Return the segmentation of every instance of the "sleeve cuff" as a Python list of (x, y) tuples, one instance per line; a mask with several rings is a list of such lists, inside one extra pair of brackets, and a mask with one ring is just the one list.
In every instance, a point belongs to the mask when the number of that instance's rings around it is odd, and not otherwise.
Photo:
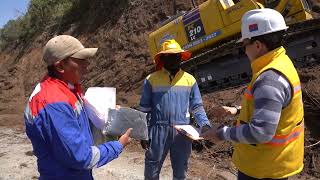
[(222, 140), (225, 140), (230, 141), (230, 134), (229, 136), (230, 132), (230, 128), (227, 126), (225, 126), (223, 127), (219, 129), (218, 129), (217, 133), (218, 137)]
[(146, 113), (151, 111), (151, 110), (150, 106), (149, 108), (146, 108), (141, 106), (140, 105), (139, 110)]
[(105, 148), (111, 147), (114, 151), (114, 152), (117, 156), (121, 153), (123, 149), (123, 145), (118, 141), (110, 141), (108, 142), (107, 142), (103, 144), (99, 145), (99, 146), (104, 145)]
[(115, 145), (117, 149), (117, 151), (118, 149), (120, 153), (119, 154), (121, 153), (123, 149), (123, 145), (118, 141), (112, 141)]
[(207, 121), (205, 121), (197, 122), (197, 123), (200, 127), (201, 128), (207, 125), (208, 126), (212, 127), (212, 126), (209, 121), (208, 119)]

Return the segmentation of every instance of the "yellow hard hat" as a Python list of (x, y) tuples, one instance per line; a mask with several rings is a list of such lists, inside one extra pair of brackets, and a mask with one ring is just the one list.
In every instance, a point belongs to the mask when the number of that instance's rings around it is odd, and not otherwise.
[(163, 54), (181, 54), (181, 59), (184, 61), (189, 60), (191, 56), (191, 52), (184, 50), (181, 47), (174, 39), (169, 39), (171, 40), (167, 40), (162, 43), (162, 51), (156, 54), (154, 58), (156, 66), (156, 70), (158, 70), (162, 68), (163, 67), (163, 63), (161, 62), (160, 57)]

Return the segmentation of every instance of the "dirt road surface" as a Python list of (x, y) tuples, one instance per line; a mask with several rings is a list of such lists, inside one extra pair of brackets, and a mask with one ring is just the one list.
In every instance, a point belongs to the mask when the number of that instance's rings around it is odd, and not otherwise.
[[(38, 179), (39, 175), (37, 171), (36, 158), (33, 154), (31, 144), (25, 133), (21, 131), (17, 131), (0, 125), (0, 180), (15, 180)], [(144, 168), (144, 152), (134, 150), (126, 149), (120, 156), (119, 158), (104, 166), (93, 170), (93, 175), (96, 180), (104, 180), (108, 179), (117, 180), (141, 180), (145, 177), (143, 176)], [(199, 170), (196, 172), (202, 172), (194, 153), (190, 160), (190, 174), (188, 174), (188, 179), (195, 180), (216, 178), (219, 179), (235, 180), (236, 176), (229, 172), (221, 170), (218, 170), (213, 167), (211, 172), (203, 172), (206, 174), (196, 173), (194, 174), (195, 170)], [(170, 161), (169, 162), (168, 157), (163, 166), (160, 179), (163, 180), (168, 180), (172, 179), (172, 173)]]

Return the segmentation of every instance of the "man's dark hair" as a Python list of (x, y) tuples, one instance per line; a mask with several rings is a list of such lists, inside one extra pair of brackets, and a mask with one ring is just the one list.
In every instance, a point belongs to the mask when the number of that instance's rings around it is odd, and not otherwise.
[(49, 65), (51, 66), (47, 66), (48, 76), (53, 77), (55, 77), (56, 78), (58, 74), (57, 70), (56, 70), (54, 65)]
[(253, 37), (249, 40), (251, 40), (251, 42), (257, 41), (256, 40), (261, 42), (261, 43), (265, 44), (268, 50), (271, 51), (282, 46), (285, 40), (285, 31), (283, 30), (284, 31), (280, 31), (272, 33), (259, 36)]

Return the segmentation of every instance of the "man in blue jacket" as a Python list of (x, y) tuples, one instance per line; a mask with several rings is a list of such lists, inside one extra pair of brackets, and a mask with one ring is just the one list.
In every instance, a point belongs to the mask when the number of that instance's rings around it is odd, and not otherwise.
[(188, 161), (191, 151), (192, 141), (186, 137), (177, 133), (173, 126), (176, 125), (186, 125), (190, 123), (190, 113), (192, 113), (202, 130), (210, 128), (210, 124), (203, 107), (201, 96), (198, 86), (194, 77), (181, 69), (180, 64), (182, 60), (189, 60), (191, 53), (182, 49), (176, 41), (172, 40), (166, 40), (162, 45), (162, 51), (155, 56), (156, 67), (157, 71), (149, 75), (144, 82), (142, 95), (140, 103), (140, 110), (144, 112), (150, 113), (151, 117), (149, 124), (149, 144), (142, 142), (142, 146), (147, 150), (145, 156), (145, 179), (149, 180), (159, 179), (159, 175), (163, 163), (170, 149), (170, 157), (173, 170), (173, 179), (185, 179), (187, 170)]
[(129, 142), (130, 129), (117, 141), (108, 142), (95, 146), (93, 140), (88, 118), (83, 106), (83, 99), (80, 84), (79, 84), (87, 70), (89, 63), (87, 59), (95, 55), (97, 48), (84, 48), (80, 41), (71, 36), (65, 35), (61, 35), (50, 39), (44, 48), (43, 55), (43, 59), (48, 67), (48, 74), (35, 88), (29, 99), (25, 112), (25, 118), (26, 132), (32, 143), (34, 153), (38, 159), (38, 170), (40, 174), (40, 179), (50, 180), (61, 179), (87, 180), (92, 179), (92, 168), (102, 166), (116, 158), (121, 153), (123, 149)]

